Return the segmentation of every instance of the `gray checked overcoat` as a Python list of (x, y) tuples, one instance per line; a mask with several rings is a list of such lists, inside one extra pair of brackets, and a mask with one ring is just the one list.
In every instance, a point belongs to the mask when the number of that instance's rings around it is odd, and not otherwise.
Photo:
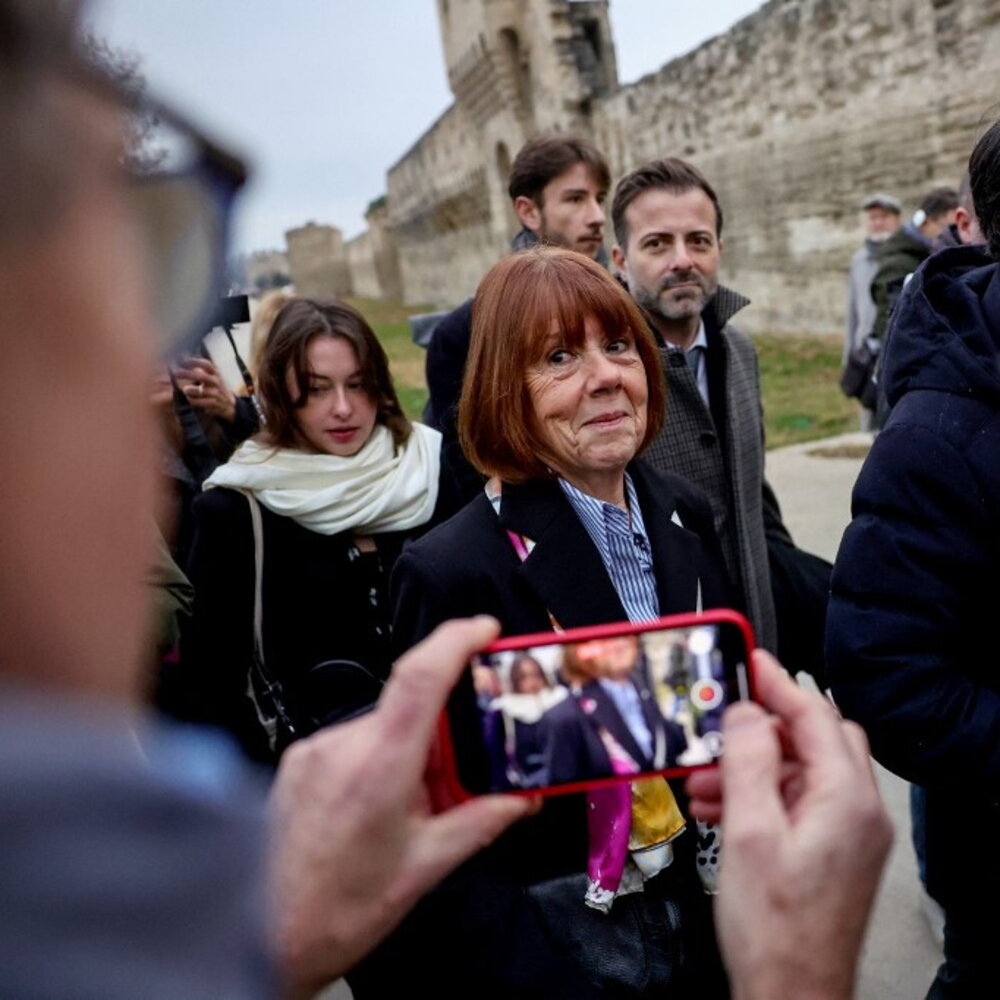
[(667, 384), (666, 414), (663, 429), (641, 456), (653, 466), (680, 475), (703, 490), (709, 500), (731, 578), (740, 586), (747, 613), (762, 647), (776, 651), (777, 627), (771, 584), (765, 526), (784, 533), (774, 496), (764, 478), (764, 438), (757, 356), (749, 337), (729, 325), (731, 317), (750, 302), (746, 297), (721, 286), (703, 313), (708, 343), (706, 358), (711, 408), (705, 405), (683, 351), (658, 343)]

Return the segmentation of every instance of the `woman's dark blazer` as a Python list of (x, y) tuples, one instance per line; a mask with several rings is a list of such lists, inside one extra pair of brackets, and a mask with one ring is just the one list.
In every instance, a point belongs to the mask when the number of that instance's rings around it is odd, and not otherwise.
[[(573, 947), (555, 941), (553, 920), (585, 935), (589, 920), (600, 931), (609, 919), (582, 904), (587, 854), (585, 797), (574, 795), (548, 799), (540, 815), (517, 825), (427, 896), (393, 936), (347, 977), (359, 999), (395, 995), (420, 975), (432, 976), (445, 992), (481, 997), (593, 997), (606, 995), (582, 975)], [(628, 619), (594, 543), (555, 480), (504, 486), (499, 518), (484, 493), (450, 519), (404, 549), (393, 572), (394, 636), (403, 650), (448, 618), (488, 613), (499, 618), (504, 635), (551, 631), (549, 610), (564, 629)], [(701, 581), (703, 607), (726, 606), (730, 593), (708, 503), (698, 491), (678, 478), (636, 462), (629, 466), (651, 546), (661, 614), (694, 611)], [(710, 914), (695, 873), (693, 837), (685, 834), (674, 842), (675, 859), (666, 893), (677, 911), (687, 913), (696, 932), (683, 948), (707, 947), (712, 937)], [(619, 903), (623, 950), (608, 958), (612, 964), (633, 953), (649, 921), (627, 922), (644, 907), (666, 906), (638, 893)], [(568, 902), (572, 916), (563, 921), (560, 912), (532, 902), (527, 886), (560, 886), (565, 878), (583, 881), (557, 893)], [(537, 543), (522, 565), (506, 533), (509, 529)], [(693, 958), (688, 956), (704, 980), (710, 970)], [(585, 946), (597, 949), (602, 932)], [(675, 511), (684, 528), (671, 520)]]
[[(578, 697), (567, 697), (544, 714), (542, 724), (546, 740), (545, 754), (549, 780), (554, 783), (566, 783), (583, 778), (609, 776), (614, 773), (608, 751), (600, 735), (603, 728), (644, 771), (657, 767), (642, 749), (633, 731), (609, 695), (598, 681), (592, 681), (582, 686), (580, 695), (592, 703), (590, 710), (585, 712)], [(632, 681), (639, 697), (639, 706), (654, 741), (662, 738), (665, 754), (662, 766), (674, 766), (686, 747), (686, 735), (680, 725), (663, 717), (651, 692)]]
[[(505, 636), (551, 631), (550, 612), (563, 629), (628, 620), (598, 551), (556, 480), (535, 480), (519, 485), (504, 484), (499, 517), (484, 493), (447, 521), (404, 549), (393, 572), (394, 640), (402, 652), (446, 619), (488, 613), (498, 618)], [(636, 461), (629, 466), (651, 547), (661, 615), (695, 611), (700, 581), (703, 608), (727, 606), (731, 593), (708, 502), (701, 493), (682, 479)], [(510, 531), (531, 538), (536, 545), (522, 564), (506, 532)], [(674, 513), (684, 526), (675, 523)]]

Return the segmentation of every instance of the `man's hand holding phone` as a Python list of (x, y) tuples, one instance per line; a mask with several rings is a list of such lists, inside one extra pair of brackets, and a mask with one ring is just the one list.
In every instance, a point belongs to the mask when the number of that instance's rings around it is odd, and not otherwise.
[(838, 1000), (852, 996), (856, 966), (869, 914), (892, 839), (892, 826), (878, 793), (863, 731), (852, 723), (842, 721), (828, 700), (800, 688), (771, 656), (759, 650), (754, 654), (756, 704), (744, 703), (731, 706), (722, 720), (727, 749), (718, 770), (696, 772), (687, 781), (693, 814), (708, 822), (723, 822), (725, 841), (715, 916), (721, 944), (737, 1000), (793, 996)]
[(292, 996), (311, 996), (328, 981), (341, 974), (386, 936), (420, 897), (463, 860), (492, 841), (507, 826), (536, 808), (530, 800), (507, 796), (486, 796), (433, 815), (430, 800), (439, 777), (432, 746), (439, 715), (450, 691), (472, 653), (497, 637), (497, 623), (489, 617), (446, 623), (398, 661), (375, 710), (362, 718), (322, 731), (293, 745), (283, 757), (272, 795), (275, 848), (274, 876), (279, 950)]
[[(375, 711), (362, 718), (321, 732), (293, 746), (284, 756), (272, 797), (275, 844), (274, 886), (279, 918), (276, 930), (290, 996), (309, 996), (364, 955), (396, 925), (419, 897), (455, 866), (538, 806), (537, 800), (511, 795), (485, 795), (439, 813), (442, 770), (433, 739), (439, 713), (470, 655), (496, 638), (497, 626), (491, 618), (446, 623), (398, 662)], [(727, 743), (720, 770), (698, 770), (687, 779), (694, 813), (707, 821), (725, 820), (726, 843), (716, 913), (722, 947), (737, 1000), (797, 995), (833, 1000), (850, 997), (864, 928), (891, 840), (891, 825), (878, 797), (863, 735), (857, 727), (840, 721), (826, 700), (801, 690), (767, 654), (755, 653), (755, 694), (763, 707), (745, 702), (729, 707), (722, 727)]]

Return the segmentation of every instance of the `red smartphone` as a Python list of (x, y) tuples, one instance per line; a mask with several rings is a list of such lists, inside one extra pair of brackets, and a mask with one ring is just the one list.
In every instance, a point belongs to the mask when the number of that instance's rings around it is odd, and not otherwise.
[(730, 703), (754, 697), (750, 653), (755, 644), (751, 626), (739, 612), (724, 609), (669, 617), (641, 624), (623, 623), (501, 639), (474, 656), (453, 693), (441, 722), (441, 741), (449, 790), (458, 799), (498, 792), (536, 796), (575, 792), (653, 774), (677, 777), (716, 763), (723, 752), (722, 713)]

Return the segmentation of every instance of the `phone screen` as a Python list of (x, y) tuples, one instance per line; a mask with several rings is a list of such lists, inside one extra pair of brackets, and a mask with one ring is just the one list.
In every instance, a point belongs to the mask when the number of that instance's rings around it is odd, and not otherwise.
[(705, 620), (679, 627), (654, 627), (640, 632), (627, 625), (616, 635), (603, 627), (582, 638), (550, 641), (525, 646), (488, 650), (475, 656), (457, 698), (465, 709), (450, 711), (452, 745), (460, 784), (470, 793), (546, 790), (651, 772), (681, 772), (717, 761), (723, 751), (722, 713), (731, 701), (750, 697), (747, 672), (747, 646), (743, 629), (732, 621)]

